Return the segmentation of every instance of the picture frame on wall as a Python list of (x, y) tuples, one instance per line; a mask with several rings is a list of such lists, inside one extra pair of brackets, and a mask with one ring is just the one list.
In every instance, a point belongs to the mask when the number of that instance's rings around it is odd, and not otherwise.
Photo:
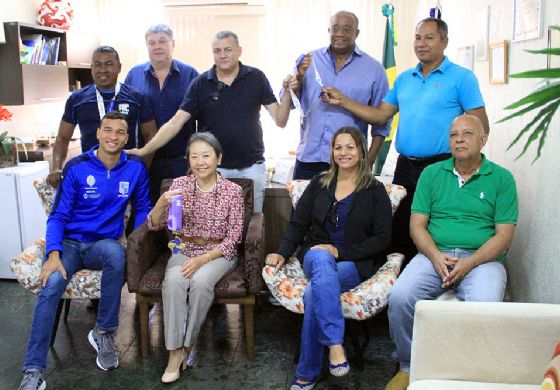
[[(548, 41), (547, 48), (549, 49), (556, 48), (560, 48), (560, 30), (551, 27), (548, 28)], [(560, 56), (556, 55), (547, 54), (547, 69), (556, 68), (560, 68)]]
[(489, 80), (490, 84), (507, 84), (508, 54), (508, 41), (506, 40), (492, 43), (489, 46)]
[(460, 47), (457, 50), (457, 64), (466, 68), (472, 71), (474, 67), (474, 45), (470, 45), (466, 46)]
[(514, 0), (513, 15), (513, 31), (512, 42), (516, 42), (538, 38), (542, 37), (543, 13), (542, 0)]
[(477, 16), (477, 20), (480, 22), (479, 28), (476, 29), (476, 39), (475, 43), (476, 51), (476, 57), (477, 61), (488, 61), (489, 31), (490, 11), (490, 7), (491, 6), (487, 5), (480, 10)]

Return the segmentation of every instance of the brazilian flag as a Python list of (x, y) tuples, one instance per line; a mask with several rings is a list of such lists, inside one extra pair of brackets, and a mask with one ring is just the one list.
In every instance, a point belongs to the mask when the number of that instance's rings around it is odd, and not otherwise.
[[(387, 19), (386, 24), (383, 53), (383, 63), (387, 76), (390, 90), (393, 87), (396, 77), (396, 63), (394, 53), (394, 46), (396, 46), (395, 35), (395, 28), (393, 15), (394, 13), (394, 7), (388, 4), (384, 4), (382, 8), (382, 13)], [(398, 125), (398, 113), (393, 118), (390, 133), (381, 147), (375, 162), (374, 172), (377, 176), (380, 174), (387, 157), (394, 134)]]

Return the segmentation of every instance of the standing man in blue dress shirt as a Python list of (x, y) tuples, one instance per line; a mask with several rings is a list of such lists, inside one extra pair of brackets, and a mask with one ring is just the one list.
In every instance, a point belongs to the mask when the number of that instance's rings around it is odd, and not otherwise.
[[(324, 86), (331, 86), (341, 91), (350, 98), (362, 104), (374, 106), (379, 105), (388, 91), (388, 82), (385, 70), (381, 63), (359, 49), (355, 42), (360, 32), (358, 28), (359, 21), (355, 14), (341, 10), (331, 17), (329, 30), (330, 38), (330, 46), (316, 50), (304, 56), (297, 66), (297, 78), (301, 85), (300, 96), (303, 115), (300, 132), (300, 140), (297, 150), (297, 157), (293, 174), (293, 179), (310, 179), (317, 174), (330, 168), (330, 143), (333, 133), (343, 126), (358, 127), (367, 141), (368, 123), (344, 108), (327, 104), (321, 101)], [(372, 142), (369, 149), (368, 158), (371, 167), (382, 144), (384, 139), (389, 133), (389, 124), (383, 123), (371, 127)]]
[[(152, 153), (168, 143), (179, 131), (190, 118), (195, 117), (198, 122), (198, 131), (207, 131), (213, 133), (220, 142), (224, 150), (222, 161), (218, 170), (225, 178), (248, 178), (254, 181), (254, 212), (262, 212), (266, 178), (266, 169), (264, 163), (264, 144), (260, 116), (261, 106), (265, 107), (277, 126), (285, 127), (289, 117), (291, 101), (290, 93), (284, 93), (279, 104), (265, 75), (261, 70), (244, 64), (239, 61), (242, 51), (237, 35), (229, 30), (216, 33), (212, 42), (212, 49), (214, 60), (214, 66), (196, 78), (189, 87), (181, 106), (173, 117), (161, 128), (153, 139), (141, 149), (128, 152), (142, 156)], [(297, 79), (290, 75), (283, 80), (283, 88), (287, 92), (288, 88), (297, 89)]]
[(416, 254), (417, 250), (411, 238), (409, 230), (411, 207), (418, 179), (424, 168), (436, 162), (445, 160), (451, 157), (448, 140), (448, 131), (454, 118), (464, 113), (471, 114), (479, 118), (487, 135), (490, 129), (484, 103), (476, 76), (469, 70), (453, 63), (443, 54), (448, 42), (448, 26), (442, 19), (426, 18), (419, 22), (416, 28), (414, 43), (415, 53), (420, 62), (416, 67), (409, 69), (398, 76), (392, 89), (378, 107), (365, 106), (345, 97), (335, 89), (325, 87), (325, 101), (346, 109), (370, 123), (385, 123), (399, 111), (400, 115), (396, 138), (396, 149), (399, 155), (394, 174), (393, 183), (405, 186), (408, 195), (401, 203), (393, 218), (393, 244), (391, 249), (403, 253), (408, 261)]
[[(102, 119), (107, 112), (117, 111), (126, 116), (128, 128), (128, 141), (125, 147), (127, 149), (141, 147), (152, 138), (156, 131), (156, 123), (149, 103), (145, 95), (133, 87), (121, 84), (117, 80), (121, 69), (121, 65), (118, 53), (112, 46), (101, 46), (93, 50), (91, 72), (94, 83), (78, 90), (71, 94), (66, 103), (64, 113), (61, 120), (53, 151), (53, 159), (52, 170), (47, 179), (48, 183), (56, 187), (60, 183), (62, 168), (67, 155), (69, 143), (77, 124), (80, 128), (82, 153), (86, 152), (98, 144), (96, 135)], [(148, 162), (151, 156), (147, 156), (144, 161)]]
[[(133, 67), (126, 77), (125, 84), (131, 85), (146, 95), (150, 103), (155, 116), (156, 124), (158, 129), (171, 119), (179, 108), (182, 101), (191, 82), (199, 74), (193, 67), (173, 58), (173, 52), (175, 47), (174, 34), (169, 25), (159, 24), (150, 27), (145, 34), (146, 44), (150, 61)], [(192, 117), (182, 128), (174, 138), (155, 153), (150, 168), (150, 195), (153, 205), (159, 197), (161, 181), (166, 178), (177, 178), (186, 174), (188, 166), (185, 156), (187, 143), (190, 137), (195, 131), (195, 121)]]

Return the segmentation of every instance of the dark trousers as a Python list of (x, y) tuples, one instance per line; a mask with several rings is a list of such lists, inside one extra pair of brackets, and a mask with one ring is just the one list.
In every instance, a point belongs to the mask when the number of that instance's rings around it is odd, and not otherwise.
[(436, 162), (444, 160), (452, 156), (449, 154), (442, 154), (430, 158), (420, 159), (410, 159), (400, 155), (398, 158), (394, 174), (393, 183), (405, 187), (407, 193), (406, 197), (402, 200), (393, 217), (392, 232), (392, 243), (390, 249), (391, 252), (397, 252), (402, 253), (405, 257), (403, 267), (415, 256), (418, 251), (410, 235), (410, 225), (411, 207), (418, 180), (423, 170), (428, 166)]
[(327, 171), (330, 167), (330, 163), (320, 162), (303, 162), (296, 159), (292, 176), (293, 180), (309, 180), (318, 174), (322, 172)]
[(162, 180), (168, 178), (175, 178), (187, 175), (188, 166), (188, 162), (184, 156), (178, 156), (176, 157), (153, 160), (149, 170), (150, 182), (150, 196), (153, 206), (156, 203), (160, 196), (160, 188)]

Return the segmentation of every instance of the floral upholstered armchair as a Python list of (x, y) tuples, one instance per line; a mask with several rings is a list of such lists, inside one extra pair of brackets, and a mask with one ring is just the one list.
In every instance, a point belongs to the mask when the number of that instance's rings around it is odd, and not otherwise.
[[(19, 254), (12, 260), (10, 265), (11, 269), (19, 283), (26, 289), (34, 294), (38, 294), (41, 288), (40, 283), (40, 276), (43, 260), (45, 257), (46, 243), (44, 239), (39, 238), (26, 248), (23, 252)], [(63, 303), (66, 301), (64, 321), (66, 322), (71, 299), (100, 299), (101, 279), (102, 271), (83, 269), (74, 274), (68, 284), (59, 304), (58, 314), (51, 339), (51, 346), (54, 342), (59, 318)], [(51, 186), (44, 179), (40, 181), (35, 181), (34, 185), (38, 193), (47, 215), (50, 213), (56, 192), (56, 189)], [(130, 205), (125, 212), (125, 227), (130, 215)], [(120, 242), (126, 247), (126, 238), (123, 233)]]
[[(387, 256), (387, 262), (370, 278), (349, 291), (341, 294), (340, 298), (344, 317), (348, 319), (362, 320), (369, 319), (385, 308), (390, 290), (400, 272), (401, 266), (404, 256), (398, 253), (394, 253)], [(266, 284), (274, 297), (286, 308), (295, 313), (304, 314), (303, 296), (308, 282), (305, 276), (300, 261), (293, 255), (279, 272), (274, 272), (274, 267), (265, 266), (262, 273)], [(386, 190), (391, 202), (393, 214), (407, 193), (403, 186), (388, 184)], [(306, 179), (292, 182), (288, 189), (292, 198), (294, 208), (309, 183)]]

